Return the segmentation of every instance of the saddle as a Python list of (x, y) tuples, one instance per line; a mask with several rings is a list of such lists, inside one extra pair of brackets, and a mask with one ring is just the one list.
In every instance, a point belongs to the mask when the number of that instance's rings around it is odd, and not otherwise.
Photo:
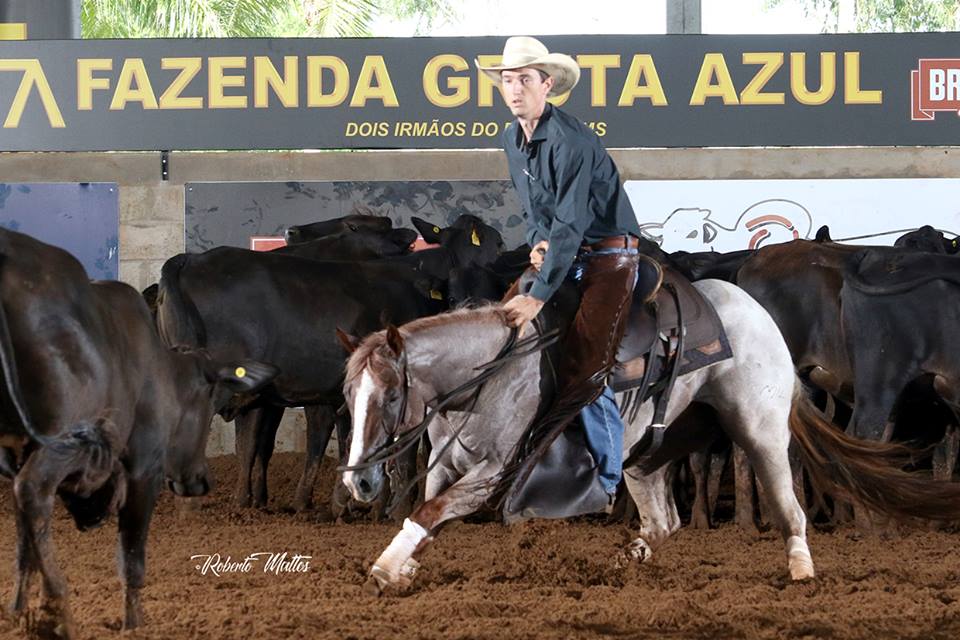
[(683, 375), (733, 356), (721, 322), (713, 307), (687, 279), (678, 272), (648, 259), (640, 262), (644, 271), (649, 271), (651, 263), (660, 273), (658, 286), (647, 294), (642, 288), (643, 281), (638, 279), (624, 337), (620, 344), (611, 384), (615, 392), (624, 392), (641, 386), (649, 366), (655, 367), (654, 375), (646, 376), (656, 382), (656, 373), (664, 373), (666, 361), (674, 357), (680, 340), (682, 317), (683, 351), (680, 357), (678, 375)]
[[(653, 395), (658, 395), (655, 421), (662, 421), (673, 380), (678, 376), (730, 357), (732, 353), (722, 325), (712, 305), (678, 272), (642, 255), (626, 332), (620, 346), (611, 382), (614, 392), (628, 392), (621, 410), (626, 422), (630, 413), (636, 414), (642, 404)], [(520, 473), (522, 484), (510, 491), (502, 507), (504, 522), (511, 523), (530, 518), (563, 518), (601, 511), (607, 506), (607, 497), (599, 482), (595, 463), (587, 448), (582, 423), (578, 416), (554, 439), (540, 458), (526, 461), (523, 466), (534, 465), (528, 474)], [(653, 429), (657, 438), (644, 438), (642, 451), (637, 448), (630, 454), (646, 452), (651, 455), (659, 448), (664, 429)], [(682, 353), (677, 357), (678, 346)]]

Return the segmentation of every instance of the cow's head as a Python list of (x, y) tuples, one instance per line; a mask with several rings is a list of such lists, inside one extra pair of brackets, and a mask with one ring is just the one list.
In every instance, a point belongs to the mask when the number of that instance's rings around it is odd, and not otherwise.
[(925, 225), (903, 235), (894, 242), (894, 247), (908, 248), (926, 252), (947, 254), (956, 253), (957, 244), (956, 239), (949, 239), (940, 231), (929, 225)]
[(297, 225), (286, 228), (285, 238), (288, 244), (296, 244), (309, 241), (339, 233), (347, 232), (368, 231), (378, 233), (388, 233), (392, 227), (392, 221), (389, 217), (369, 214), (352, 214), (344, 217), (302, 225)]
[(177, 395), (175, 401), (179, 403), (180, 415), (170, 433), (166, 448), (164, 471), (169, 486), (175, 494), (183, 496), (205, 495), (211, 488), (205, 452), (213, 416), (217, 413), (228, 413), (241, 407), (255, 399), (255, 393), (279, 374), (279, 369), (272, 365), (250, 360), (219, 364), (200, 351), (181, 351)]
[(711, 250), (718, 233), (718, 225), (710, 220), (711, 210), (696, 208), (681, 208), (675, 210), (661, 223), (647, 223), (640, 225), (641, 232), (644, 237), (658, 244), (665, 250), (670, 252), (679, 251), (698, 252)]
[(463, 214), (450, 226), (444, 228), (417, 217), (412, 217), (411, 222), (425, 241), (430, 244), (437, 244), (450, 251), (454, 261), (454, 266), (465, 267), (476, 265), (483, 266), (493, 263), (503, 250), (504, 244), (501, 234), (493, 227), (483, 222), (479, 217), (469, 214)]

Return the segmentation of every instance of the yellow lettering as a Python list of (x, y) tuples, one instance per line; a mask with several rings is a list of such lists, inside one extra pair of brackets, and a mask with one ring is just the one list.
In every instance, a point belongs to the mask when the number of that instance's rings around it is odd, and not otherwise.
[[(689, 105), (704, 105), (707, 98), (720, 97), (725, 105), (738, 104), (737, 93), (722, 53), (706, 53), (690, 101)], [(716, 85), (711, 81), (716, 77)]]
[[(648, 54), (636, 54), (633, 58), (618, 103), (619, 107), (632, 106), (637, 98), (645, 98), (650, 100), (653, 106), (666, 106), (668, 103), (652, 57)], [(641, 84), (641, 80), (646, 80), (646, 84)]]
[(743, 52), (743, 64), (756, 64), (763, 65), (740, 94), (740, 103), (746, 105), (782, 105), (785, 101), (784, 93), (780, 92), (762, 93), (763, 89), (777, 70), (783, 65), (784, 56), (783, 52)]
[[(349, 70), (345, 62), (337, 56), (307, 56), (307, 101), (308, 107), (330, 107), (340, 105), (345, 99), (349, 90)], [(327, 94), (323, 94), (322, 75), (324, 69), (332, 70), (334, 83), (333, 90)]]
[(77, 110), (92, 110), (92, 94), (94, 89), (110, 90), (110, 78), (93, 78), (93, 71), (112, 71), (112, 59), (105, 58), (87, 59), (77, 59)]
[(27, 40), (27, 23), (0, 23), (0, 40)]
[(442, 54), (434, 57), (425, 65), (423, 73), (423, 84), (425, 96), (434, 105), (446, 108), (460, 106), (469, 100), (470, 94), (469, 78), (453, 76), (447, 79), (447, 88), (454, 89), (452, 93), (446, 94), (440, 91), (438, 84), (438, 78), (440, 69), (447, 67), (451, 68), (455, 71), (463, 71), (469, 69), (469, 65), (461, 56), (450, 54)]
[(556, 106), (561, 106), (569, 99), (571, 91), (566, 92), (566, 93), (548, 98), (548, 102)]
[(591, 106), (606, 106), (606, 70), (609, 68), (620, 68), (620, 55), (616, 54), (586, 54), (577, 56), (577, 61), (580, 66), (591, 70)]
[[(158, 104), (142, 59), (138, 58), (125, 59), (117, 82), (117, 86), (110, 105), (110, 110), (121, 110), (125, 108), (127, 102), (139, 101), (144, 109), (158, 109)], [(132, 88), (135, 80), (136, 88)]]
[[(364, 107), (368, 100), (381, 100), (384, 107), (398, 107), (399, 105), (383, 56), (365, 56), (363, 65), (358, 76), (356, 88), (350, 102), (350, 107)], [(375, 76), (377, 85), (371, 84)]]
[[(493, 105), (493, 88), (501, 89), (501, 84), (496, 82), (483, 71), (478, 70), (478, 92), (478, 106), (485, 107), (489, 107)], [(487, 66), (497, 65), (501, 63), (502, 59), (502, 55), (478, 55), (476, 58), (480, 65)]]
[(203, 97), (181, 97), (181, 93), (199, 72), (202, 66), (202, 59), (198, 57), (180, 57), (176, 58), (161, 58), (161, 68), (165, 70), (176, 69), (182, 70), (159, 98), (159, 109), (203, 109)]
[(845, 83), (844, 100), (845, 104), (882, 104), (882, 90), (864, 90), (860, 88), (860, 52), (844, 52), (844, 79)]
[(2, 128), (16, 128), (19, 124), (32, 86), (36, 86), (51, 127), (56, 128), (66, 127), (63, 118), (42, 67), (38, 59), (0, 59), (0, 71), (23, 71), (24, 73)]
[(254, 107), (259, 108), (265, 108), (269, 106), (268, 85), (271, 87), (285, 108), (294, 108), (298, 106), (298, 56), (284, 56), (284, 71), (282, 79), (269, 57), (257, 55), (254, 59)]
[(247, 97), (243, 95), (236, 95), (226, 96), (223, 92), (226, 87), (245, 87), (245, 79), (244, 75), (225, 75), (224, 70), (229, 69), (246, 69), (246, 58), (241, 56), (234, 56), (230, 57), (209, 57), (208, 82), (209, 108), (247, 108)]
[(836, 82), (836, 54), (832, 52), (820, 52), (820, 85), (816, 93), (808, 90), (806, 80), (806, 64), (804, 52), (791, 52), (791, 90), (795, 99), (802, 104), (812, 106), (822, 105), (829, 101), (835, 92)]

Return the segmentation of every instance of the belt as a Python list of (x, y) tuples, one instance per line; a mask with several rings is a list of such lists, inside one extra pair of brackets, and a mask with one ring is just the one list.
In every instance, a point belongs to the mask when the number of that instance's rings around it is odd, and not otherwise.
[(613, 236), (605, 238), (590, 244), (583, 244), (580, 250), (583, 252), (597, 251), (607, 249), (638, 249), (639, 245), (639, 238), (628, 234)]

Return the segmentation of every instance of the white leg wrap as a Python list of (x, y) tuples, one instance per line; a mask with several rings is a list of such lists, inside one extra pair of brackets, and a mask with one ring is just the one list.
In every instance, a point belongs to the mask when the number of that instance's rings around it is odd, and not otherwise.
[(812, 578), (816, 575), (811, 555), (807, 544), (805, 540), (798, 536), (790, 536), (786, 542), (789, 569), (793, 580), (802, 580)]
[(403, 567), (410, 559), (420, 542), (428, 536), (428, 532), (420, 525), (407, 518), (404, 522), (401, 530), (394, 538), (390, 544), (379, 557), (371, 570), (372, 574), (379, 578), (385, 578), (388, 583), (397, 584), (403, 576)]

